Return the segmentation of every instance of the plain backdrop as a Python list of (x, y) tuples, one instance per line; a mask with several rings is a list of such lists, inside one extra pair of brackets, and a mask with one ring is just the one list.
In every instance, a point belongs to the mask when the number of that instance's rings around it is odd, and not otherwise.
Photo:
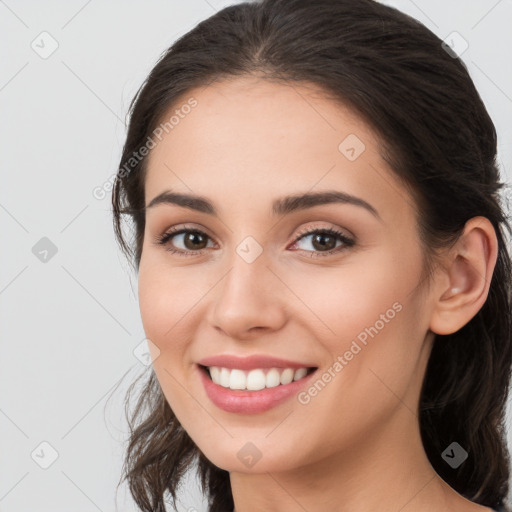
[[(97, 0), (48, 1), (0, 0), (0, 166), (1, 170), (0, 217), (2, 240), (0, 254), (0, 512), (55, 512), (136, 511), (123, 484), (116, 495), (126, 434), (123, 412), (124, 391), (133, 379), (148, 368), (137, 301), (137, 283), (113, 238), (109, 192), (100, 200), (92, 192), (99, 187), (105, 191), (118, 163), (125, 134), (125, 118), (130, 100), (163, 51), (179, 37), (220, 8), (236, 2), (204, 0), (101, 1)], [(499, 138), (499, 160), (503, 174), (510, 181), (512, 165), (512, 68), (510, 64), (512, 0), (399, 0), (388, 3), (414, 16), (443, 39), (449, 37), (460, 50), (467, 46), (462, 56), (496, 126)], [(182, 511), (207, 510), (192, 476), (179, 502)]]

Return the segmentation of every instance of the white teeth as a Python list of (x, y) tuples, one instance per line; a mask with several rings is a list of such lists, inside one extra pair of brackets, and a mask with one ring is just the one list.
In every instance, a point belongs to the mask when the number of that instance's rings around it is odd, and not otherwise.
[(275, 387), (279, 385), (280, 385), (280, 376), (279, 371), (275, 368), (273, 368), (268, 371), (265, 381), (265, 386), (268, 388)]
[(267, 370), (263, 369), (254, 369), (248, 372), (238, 369), (231, 369), (212, 366), (208, 368), (212, 381), (216, 384), (235, 390), (243, 390), (256, 391), (266, 388), (270, 388), (291, 383), (292, 381), (296, 381), (306, 376), (308, 371), (306, 367), (295, 370), (291, 368), (282, 369), (272, 368)]
[(284, 384), (288, 384), (292, 382), (293, 381), (294, 373), (295, 373), (293, 369), (287, 368), (282, 373), (280, 379), (280, 383), (284, 385)]
[(214, 382), (219, 383), (220, 381), (220, 369), (217, 367), (210, 367), (209, 369), (211, 377)]
[(246, 383), (247, 381), (245, 373), (241, 370), (236, 369), (232, 369), (230, 373), (229, 384), (230, 389), (239, 389), (241, 390), (246, 389)]
[[(257, 369), (251, 371), (247, 374), (246, 389), (248, 390), (252, 390), (252, 391), (264, 389), (266, 384), (266, 378), (263, 370)], [(232, 372), (237, 371), (237, 370), (232, 370)]]
[(294, 381), (296, 381), (304, 377), (307, 373), (307, 369), (306, 368), (302, 368), (297, 370), (296, 369), (294, 376)]
[(225, 368), (221, 368), (220, 371), (220, 376), (218, 384), (222, 385), (224, 387), (229, 387), (230, 383), (230, 370), (229, 370)]

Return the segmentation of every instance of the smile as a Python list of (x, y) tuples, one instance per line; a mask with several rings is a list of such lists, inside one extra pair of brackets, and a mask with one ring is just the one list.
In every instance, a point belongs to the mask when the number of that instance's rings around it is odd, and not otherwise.
[(233, 368), (197, 365), (199, 376), (208, 397), (213, 404), (227, 412), (245, 414), (255, 414), (264, 412), (281, 404), (300, 392), (308, 383), (318, 368), (256, 368), (249, 371)]
[(233, 390), (244, 390), (255, 391), (267, 388), (271, 388), (282, 385), (286, 385), (302, 378), (315, 369), (302, 367), (298, 369), (288, 368), (259, 368), (248, 371), (246, 370), (213, 366), (211, 367), (206, 367), (213, 382), (225, 388), (229, 388)]

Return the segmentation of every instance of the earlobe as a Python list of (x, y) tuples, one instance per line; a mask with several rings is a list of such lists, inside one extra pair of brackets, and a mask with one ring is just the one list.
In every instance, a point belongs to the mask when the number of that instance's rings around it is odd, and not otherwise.
[(434, 301), (430, 325), (430, 330), (438, 334), (450, 334), (457, 331), (470, 321), (478, 312), (486, 301), (497, 257), (497, 240), (495, 231), (489, 220), (483, 217), (474, 217), (467, 222), (463, 232), (456, 244), (450, 250), (445, 258), (445, 264), (438, 279), (438, 285), (432, 288)]

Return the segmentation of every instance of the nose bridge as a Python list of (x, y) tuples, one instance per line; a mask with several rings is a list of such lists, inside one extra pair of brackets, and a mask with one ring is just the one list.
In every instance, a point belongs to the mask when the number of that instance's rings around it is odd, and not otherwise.
[(266, 254), (263, 253), (263, 249), (258, 243), (258, 247), (252, 242), (248, 242), (244, 241), (237, 246), (233, 255), (229, 260), (230, 269), (222, 286), (222, 296), (225, 298), (231, 298), (237, 302), (241, 303), (246, 301), (269, 302), (264, 298), (268, 291), (268, 284), (269, 278), (273, 277), (272, 273), (269, 268), (270, 262)]
[(267, 328), (277, 328), (284, 318), (283, 309), (279, 305), (279, 296), (276, 292), (279, 287), (278, 281), (269, 267), (270, 261), (260, 244), (250, 237), (246, 238), (235, 249), (233, 254), (228, 260), (229, 270), (220, 284), (217, 293), (215, 294), (212, 319), (213, 324), (234, 337), (242, 337), (246, 331), (254, 327)]
[(255, 290), (255, 284), (263, 285), (266, 279), (265, 275), (272, 272), (267, 268), (271, 263), (270, 253), (268, 249), (264, 250), (263, 244), (250, 235), (245, 235), (237, 244), (233, 245), (229, 253), (226, 254), (226, 263), (230, 269), (228, 275), (226, 276), (225, 291), (239, 293), (243, 292), (242, 288), (246, 286)]

